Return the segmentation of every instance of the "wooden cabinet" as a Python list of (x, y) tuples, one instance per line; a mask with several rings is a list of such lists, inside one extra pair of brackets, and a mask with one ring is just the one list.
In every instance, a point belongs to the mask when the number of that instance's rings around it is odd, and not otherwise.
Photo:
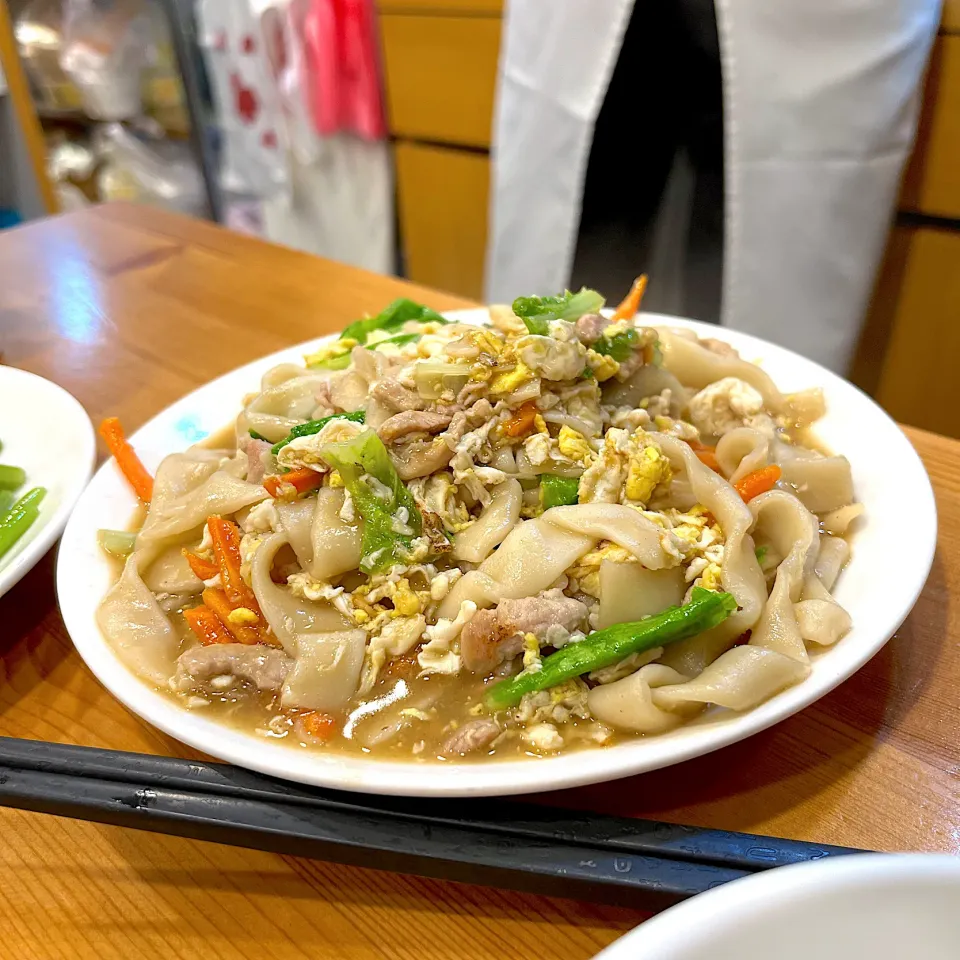
[(888, 346), (876, 393), (877, 399), (897, 420), (949, 435), (960, 436), (960, 412), (957, 361), (960, 356), (960, 231), (924, 227), (898, 227), (891, 243), (887, 258), (888, 278), (894, 280), (886, 303), (890, 325)]
[(904, 178), (901, 205), (903, 209), (946, 218), (960, 218), (960, 35), (941, 35), (937, 39), (928, 68), (923, 109), (914, 150)]
[(479, 154), (421, 144), (400, 142), (395, 149), (400, 227), (408, 276), (417, 282), (477, 299), (482, 299), (485, 250), (489, 175), (489, 157)]
[(390, 130), (395, 136), (488, 148), (490, 144), (500, 36), (500, 20), (495, 18), (398, 15), (387, 14), (380, 17)]
[(957, 358), (960, 354), (960, 0), (946, 0), (940, 29), (926, 76), (922, 114), (914, 149), (905, 172), (896, 227), (892, 230), (851, 374), (853, 381), (875, 397), (892, 415), (901, 422), (960, 438), (960, 378), (957, 371)]
[(483, 292), (490, 168), (490, 150), (500, 42), (503, 0), (377, 0), (390, 131), (394, 138), (399, 228), (406, 275), (415, 282), (481, 300)]

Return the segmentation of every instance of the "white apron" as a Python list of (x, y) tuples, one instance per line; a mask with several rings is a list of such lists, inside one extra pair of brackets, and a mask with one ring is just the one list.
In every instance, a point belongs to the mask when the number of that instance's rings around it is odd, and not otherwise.
[[(854, 349), (894, 208), (901, 171), (915, 131), (922, 73), (939, 19), (939, 0), (716, 0), (724, 92), (726, 205), (722, 323), (786, 345), (842, 373)], [(486, 281), (487, 300), (500, 303), (522, 293), (554, 293), (568, 283), (573, 260), (585, 172), (594, 126), (632, 6), (631, 0), (551, 0), (510, 0), (507, 11), (494, 136), (494, 165)]]

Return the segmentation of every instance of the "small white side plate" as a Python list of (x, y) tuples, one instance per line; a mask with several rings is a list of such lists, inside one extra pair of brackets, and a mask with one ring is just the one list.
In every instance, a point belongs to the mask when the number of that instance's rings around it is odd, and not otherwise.
[(0, 597), (29, 572), (62, 532), (71, 511), (92, 474), (96, 447), (94, 431), (89, 417), (78, 401), (61, 387), (36, 375), (9, 366), (0, 366), (0, 463), (22, 467), (27, 475), (25, 484), (17, 493), (17, 497), (36, 486), (45, 487), (47, 491), (37, 520), (26, 533), (0, 560)]
[(594, 960), (833, 960), (864, 958), (871, 960), (956, 960), (960, 953), (960, 858), (943, 855), (920, 854), (904, 855), (870, 854), (840, 857), (782, 867), (729, 883), (686, 901), (645, 922), (600, 953)]

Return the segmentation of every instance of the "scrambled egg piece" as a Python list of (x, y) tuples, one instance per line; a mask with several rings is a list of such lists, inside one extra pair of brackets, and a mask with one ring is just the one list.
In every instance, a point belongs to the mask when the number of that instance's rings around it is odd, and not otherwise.
[(605, 560), (616, 562), (636, 562), (636, 558), (627, 550), (609, 541), (601, 541), (595, 548), (586, 554), (566, 571), (567, 576), (576, 580), (580, 591), (599, 599), (600, 593), (599, 571), (601, 563)]
[(423, 673), (438, 673), (452, 675), (459, 673), (461, 666), (461, 658), (459, 654), (457, 642), (464, 626), (476, 612), (477, 606), (473, 601), (465, 600), (461, 604), (457, 616), (454, 620), (440, 618), (435, 625), (426, 627), (424, 633), (427, 642), (422, 647), (418, 656), (418, 662)]
[(625, 502), (635, 505), (645, 506), (659, 486), (670, 482), (672, 473), (669, 462), (655, 442), (640, 428), (632, 434), (620, 428), (612, 428), (607, 431), (600, 453), (583, 474), (579, 489), (579, 502)]
[(499, 370), (491, 380), (489, 389), (492, 394), (507, 394), (534, 378), (534, 372), (522, 361), (517, 361), (512, 369)]
[(657, 486), (662, 483), (667, 483), (673, 478), (669, 462), (658, 447), (651, 444), (646, 446), (637, 454), (631, 455), (628, 465), (624, 495), (630, 500), (646, 503), (650, 500)]
[(235, 625), (252, 625), (259, 622), (259, 616), (252, 610), (245, 607), (238, 607), (230, 612), (228, 616), (228, 620)]
[(337, 470), (332, 470), (327, 476), (327, 486), (334, 488), (343, 488), (344, 484), (341, 476)]
[(549, 436), (549, 430), (543, 416), (539, 412), (535, 414), (534, 421), (534, 426), (536, 433)]
[(702, 389), (689, 400), (690, 419), (701, 432), (713, 436), (721, 436), (743, 425), (747, 420), (763, 412), (763, 398), (755, 388), (739, 378), (726, 377)]
[(685, 580), (693, 586), (698, 586), (711, 590), (721, 590), (724, 554), (724, 535), (719, 525), (704, 507), (698, 504), (686, 512), (673, 508), (660, 512), (643, 511), (645, 517), (672, 529), (674, 535), (685, 544)]
[(562, 425), (558, 437), (558, 446), (561, 453), (572, 460), (587, 464), (594, 458), (594, 452), (585, 436), (566, 425)]
[(408, 486), (420, 506), (440, 518), (446, 530), (451, 533), (458, 533), (470, 526), (473, 520), (465, 504), (459, 499), (458, 490), (450, 473), (444, 471), (421, 478), (417, 478), (409, 482)]
[(535, 634), (531, 633), (526, 633), (523, 637), (523, 668), (525, 672), (539, 672), (542, 668), (542, 663), (540, 653), (540, 646), (539, 641)]
[(620, 368), (620, 364), (611, 357), (598, 353), (592, 349), (587, 350), (587, 365), (599, 382), (605, 381), (616, 375)]
[(354, 347), (358, 345), (358, 341), (351, 338), (345, 338), (332, 341), (323, 345), (315, 352), (304, 356), (306, 367), (321, 365), (332, 360), (349, 354)]
[(422, 609), (421, 601), (417, 593), (410, 588), (409, 581), (405, 578), (401, 578), (397, 583), (396, 588), (391, 598), (394, 605), (395, 615), (399, 617), (408, 617), (420, 613)]
[(586, 367), (587, 353), (586, 347), (577, 340), (563, 342), (548, 336), (528, 335), (518, 339), (516, 343), (516, 351), (521, 362), (542, 377), (548, 380), (559, 381), (576, 379)]

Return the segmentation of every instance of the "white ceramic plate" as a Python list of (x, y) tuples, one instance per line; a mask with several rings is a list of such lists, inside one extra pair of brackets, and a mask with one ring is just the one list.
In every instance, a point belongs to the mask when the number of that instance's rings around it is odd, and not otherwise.
[(684, 902), (645, 922), (598, 955), (595, 960), (834, 960), (865, 958), (872, 960), (956, 960), (960, 953), (960, 859), (951, 856), (919, 854), (905, 855), (868, 854), (832, 858), (774, 869), (726, 884)]
[(25, 485), (17, 493), (18, 497), (37, 485), (48, 489), (37, 520), (26, 533), (0, 560), (0, 597), (16, 584), (43, 556), (63, 530), (70, 512), (90, 478), (95, 458), (95, 436), (89, 417), (77, 400), (60, 387), (36, 375), (9, 366), (0, 366), (0, 439), (3, 443), (0, 462), (22, 467), (27, 476)]
[[(182, 709), (128, 672), (102, 637), (95, 620), (95, 608), (111, 583), (112, 569), (97, 547), (96, 529), (127, 525), (136, 503), (112, 461), (101, 468), (82, 497), (65, 531), (58, 562), (58, 589), (62, 614), (79, 653), (108, 689), (136, 713), (178, 739), (213, 756), (272, 775), (324, 786), (375, 793), (433, 796), (497, 795), (550, 790), (612, 779), (664, 767), (718, 749), (764, 729), (811, 704), (856, 671), (883, 646), (912, 608), (930, 569), (936, 538), (936, 511), (928, 477), (915, 451), (892, 420), (859, 390), (810, 361), (748, 335), (660, 315), (642, 315), (645, 323), (688, 327), (705, 336), (722, 336), (750, 360), (759, 360), (783, 391), (822, 386), (829, 410), (816, 431), (825, 444), (850, 458), (857, 495), (866, 504), (866, 517), (855, 538), (853, 559), (839, 581), (836, 596), (853, 617), (854, 630), (837, 645), (815, 659), (809, 679), (745, 714), (711, 711), (695, 722), (664, 735), (551, 758), (481, 763), (422, 763), (388, 762), (289, 747), (223, 726)], [(256, 389), (263, 372), (281, 362), (302, 362), (302, 356), (325, 338), (256, 361), (213, 381), (171, 406), (131, 438), (148, 468), (236, 419), (243, 395)], [(463, 311), (449, 316), (480, 323), (486, 311)]]

